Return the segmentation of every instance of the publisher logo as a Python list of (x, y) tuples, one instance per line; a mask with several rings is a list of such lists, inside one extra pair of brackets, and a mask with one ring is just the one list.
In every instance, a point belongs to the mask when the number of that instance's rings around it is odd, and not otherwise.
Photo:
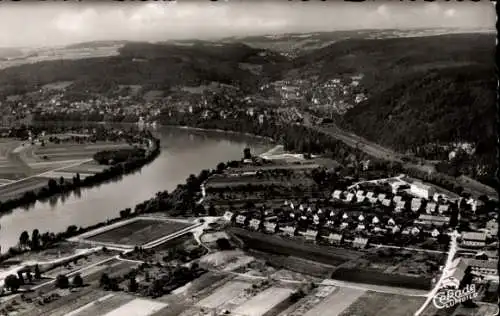
[(433, 299), (434, 304), (438, 309), (449, 308), (461, 303), (465, 302), (478, 296), (475, 285), (473, 284), (464, 287), (466, 288), (453, 290), (452, 289), (439, 291)]

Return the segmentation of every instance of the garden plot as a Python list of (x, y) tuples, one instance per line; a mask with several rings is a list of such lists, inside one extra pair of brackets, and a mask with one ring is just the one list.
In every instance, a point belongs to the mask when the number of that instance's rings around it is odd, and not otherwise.
[(289, 298), (294, 291), (293, 289), (289, 288), (272, 287), (255, 296), (233, 310), (233, 314), (245, 316), (261, 316), (266, 314), (270, 310)]
[[(306, 313), (305, 316), (325, 316), (323, 315), (335, 316), (339, 315), (360, 297), (366, 292), (363, 290), (347, 288), (337, 288), (334, 292), (327, 297), (322, 300), (319, 304), (315, 306)], [(348, 315), (358, 315), (357, 313), (353, 314), (345, 314)], [(400, 315), (398, 314), (386, 314), (389, 315)], [(361, 313), (360, 315), (366, 316), (365, 314)]]
[(305, 314), (315, 306), (319, 304), (323, 299), (331, 294), (336, 288), (332, 286), (322, 286), (314, 291), (309, 295), (305, 297), (295, 304), (286, 310), (282, 312), (279, 316), (301, 316)]
[(247, 282), (239, 281), (230, 281), (210, 295), (197, 303), (196, 305), (200, 307), (209, 308), (217, 308), (225, 303), (234, 299), (240, 295), (244, 291), (251, 288), (252, 284)]
[(215, 232), (213, 233), (207, 233), (203, 234), (200, 238), (203, 243), (215, 243), (218, 239), (223, 238), (229, 239), (229, 236), (224, 232)]
[(1, 187), (0, 188), (0, 198), (5, 199), (10, 199), (18, 197), (28, 191), (35, 191), (40, 189), (43, 187), (47, 186), (48, 182), (48, 178), (35, 177), (7, 184)]

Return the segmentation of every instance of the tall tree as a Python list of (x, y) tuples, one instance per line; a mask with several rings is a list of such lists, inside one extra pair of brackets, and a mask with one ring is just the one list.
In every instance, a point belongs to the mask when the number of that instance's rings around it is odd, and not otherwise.
[(248, 148), (248, 147), (244, 149), (243, 154), (245, 155), (243, 155), (244, 157), (242, 158), (247, 159), (251, 159), (252, 157), (251, 151), (250, 148)]
[(67, 276), (62, 274), (61, 274), (56, 277), (56, 286), (61, 289), (65, 289), (69, 287), (69, 281)]
[(27, 231), (23, 231), (20, 236), (19, 239), (19, 243), (21, 247), (24, 247), (28, 245), (29, 239), (29, 233)]
[(79, 287), (83, 286), (83, 279), (79, 273), (75, 275), (72, 280), (72, 286), (75, 287)]
[(10, 275), (9, 275), (5, 278), (4, 283), (6, 288), (13, 292), (16, 292), (19, 288), (21, 284), (17, 276), (16, 276), (12, 274)]
[(36, 250), (40, 248), (40, 236), (39, 231), (38, 229), (34, 229), (32, 233), (31, 242), (31, 248)]

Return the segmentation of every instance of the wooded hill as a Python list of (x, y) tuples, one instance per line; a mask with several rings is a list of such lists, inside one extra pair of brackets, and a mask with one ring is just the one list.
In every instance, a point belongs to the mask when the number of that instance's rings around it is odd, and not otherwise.
[[(120, 56), (74, 60), (67, 60), (49, 61), (32, 64), (27, 64), (0, 70), (0, 95), (15, 94), (33, 90), (51, 82), (62, 81), (74, 81), (71, 89), (90, 90), (98, 92), (106, 92), (118, 85), (141, 85), (147, 89), (167, 90), (172, 86), (196, 86), (214, 81), (222, 83), (235, 85), (247, 90), (256, 88), (258, 81), (277, 73), (277, 66), (286, 60), (277, 54), (254, 48), (241, 44), (225, 44), (220, 46), (208, 45), (180, 46), (168, 44), (128, 43), (120, 49)], [(248, 63), (262, 66), (262, 73), (258, 75), (242, 68), (240, 63)]]

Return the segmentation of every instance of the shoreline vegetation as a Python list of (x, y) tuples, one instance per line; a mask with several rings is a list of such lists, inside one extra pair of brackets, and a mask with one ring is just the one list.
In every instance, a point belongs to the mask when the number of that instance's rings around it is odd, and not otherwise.
[[(285, 150), (301, 152), (309, 154), (322, 154), (336, 160), (356, 176), (362, 168), (362, 159), (370, 159), (372, 166), (377, 170), (394, 173), (406, 171), (410, 176), (422, 178), (431, 183), (463, 193), (463, 189), (458, 188), (451, 183), (435, 181), (427, 174), (417, 175), (404, 168), (402, 163), (377, 159), (370, 156), (357, 148), (353, 148), (341, 141), (319, 131), (300, 125), (293, 125), (257, 124), (248, 121), (237, 124), (232, 120), (220, 122), (204, 122), (200, 125), (180, 125), (166, 124), (162, 122), (161, 126), (168, 126), (186, 129), (222, 132), (236, 134), (241, 134), (274, 140), (274, 143), (283, 144)], [(0, 262), (12, 257), (21, 252), (49, 248), (56, 243), (92, 230), (112, 224), (122, 220), (148, 213), (167, 211), (170, 216), (192, 216), (197, 217), (203, 214), (210, 216), (216, 216), (214, 208), (206, 210), (201, 204), (196, 203), (201, 197), (200, 187), (202, 183), (214, 174), (221, 173), (228, 167), (237, 167), (240, 161), (230, 161), (226, 163), (220, 162), (214, 170), (201, 170), (198, 176), (191, 174), (184, 184), (180, 184), (172, 192), (160, 191), (153, 197), (138, 204), (133, 208), (127, 208), (120, 211), (118, 217), (86, 227), (69, 226), (65, 232), (61, 232), (56, 234), (49, 232), (43, 234), (43, 242), (27, 240), (25, 247), (30, 246), (28, 250), (21, 247), (11, 248), (7, 254), (0, 256)], [(83, 125), (100, 124), (97, 122), (87, 122)], [(38, 230), (33, 234), (40, 239)], [(25, 241), (27, 232), (23, 232)], [(240, 127), (235, 131), (234, 126)], [(229, 129), (233, 125), (233, 130)]]
[[(59, 181), (52, 179), (48, 180), (48, 184), (37, 192), (31, 191), (26, 192), (21, 197), (0, 202), (0, 216), (17, 208), (29, 206), (40, 201), (45, 201), (51, 197), (68, 194), (78, 191), (83, 188), (88, 188), (121, 178), (125, 175), (133, 173), (155, 160), (161, 152), (160, 140), (156, 138), (148, 131), (137, 136), (133, 136), (126, 134), (124, 138), (131, 142), (138, 142), (144, 145), (144, 148), (138, 147), (134, 147), (129, 149), (105, 150), (96, 153), (93, 158), (101, 164), (110, 166), (101, 172), (95, 174), (84, 179), (80, 179), (79, 172), (74, 176), (72, 181), (63, 179)], [(48, 232), (41, 235), (37, 229), (33, 231), (31, 240), (26, 238), (27, 232), (21, 233), (19, 246), (9, 248), (8, 252), (0, 254), (0, 262), (4, 261), (18, 254), (26, 252), (28, 247), (32, 250), (37, 250), (48, 247), (56, 242), (72, 236), (81, 229), (74, 225), (70, 225), (65, 232), (56, 233)], [(94, 229), (109, 224), (111, 221), (103, 222), (84, 228), (86, 230)], [(116, 219), (121, 219), (125, 214), (120, 213), (120, 217)]]

